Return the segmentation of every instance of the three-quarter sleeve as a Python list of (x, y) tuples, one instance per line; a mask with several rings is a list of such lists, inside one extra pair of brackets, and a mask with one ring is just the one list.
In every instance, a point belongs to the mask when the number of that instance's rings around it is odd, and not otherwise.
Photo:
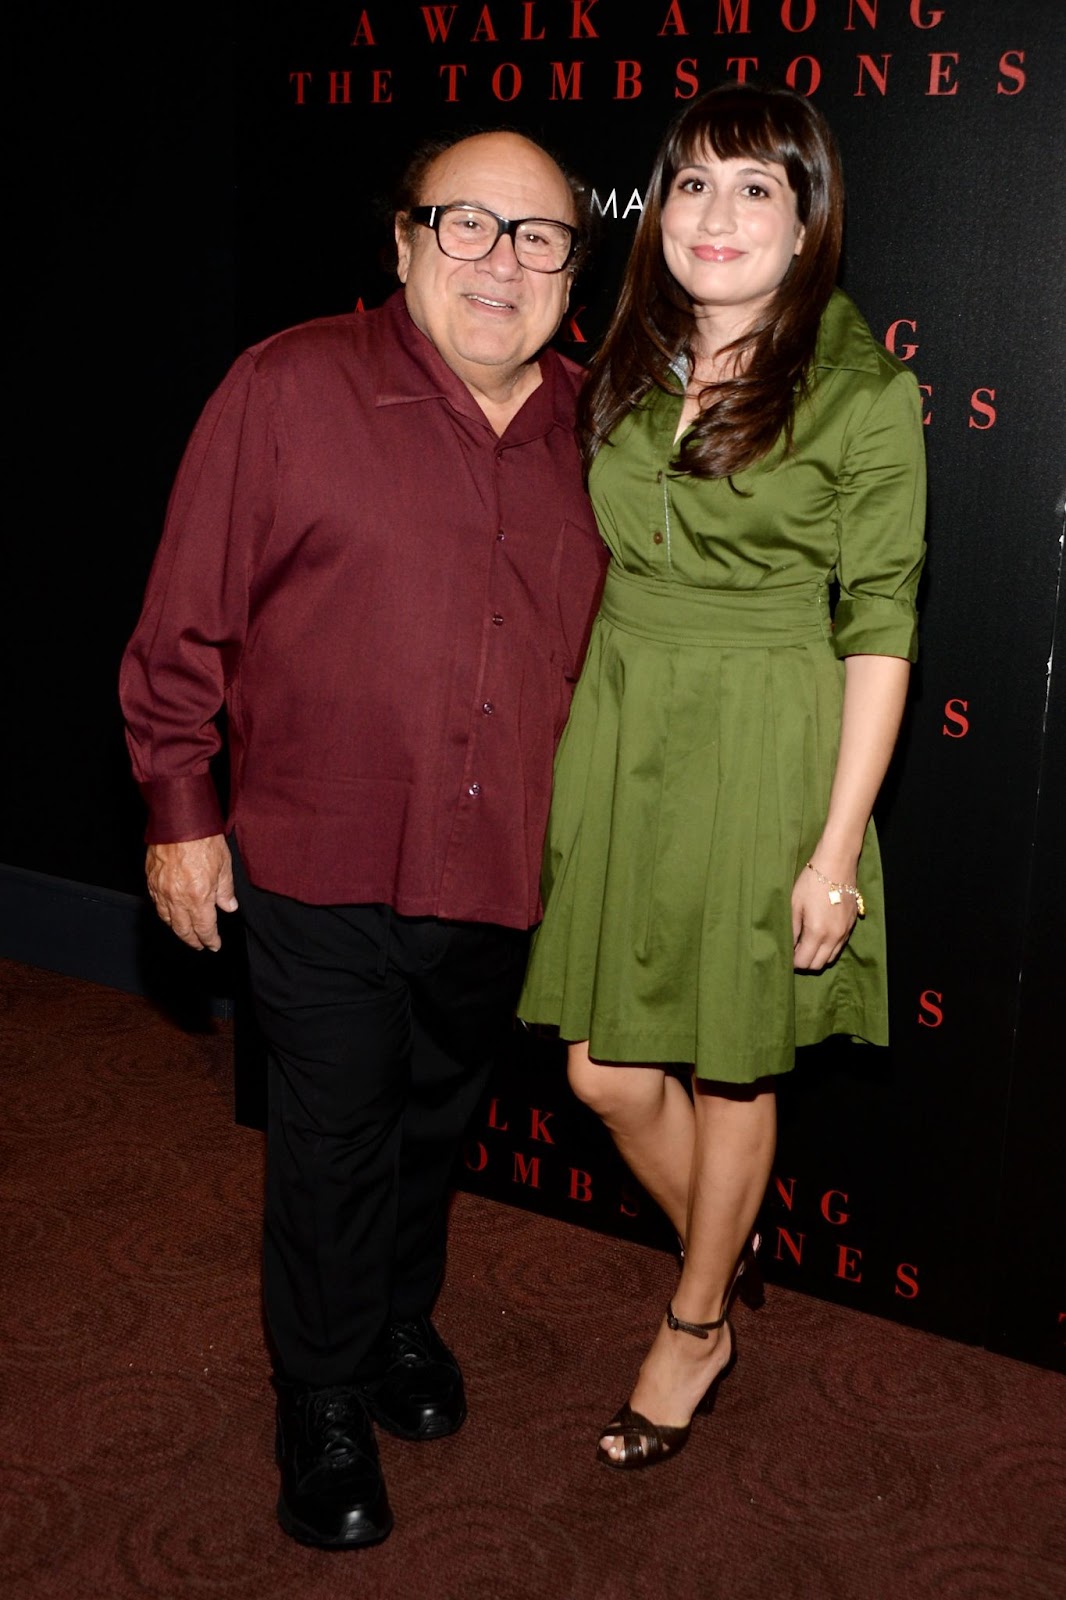
[(208, 403), (189, 442), (170, 498), (163, 536), (148, 581), (142, 614), (122, 660), (120, 693), (133, 772), (150, 812), (146, 840), (159, 843), (206, 837), (222, 831), (223, 821), (209, 766), (221, 743), (216, 721), (228, 685), (237, 670), (247, 627), (250, 578), (256, 544), (269, 529), (274, 512), (277, 454), (270, 410), (250, 358), (241, 357)]
[(884, 387), (847, 440), (838, 484), (839, 546), (837, 573), (840, 589), (834, 620), (833, 645), (838, 658), (856, 654), (890, 655), (913, 661), (917, 655), (917, 626), (915, 598), (924, 558), (925, 462), (920, 390), (912, 373), (899, 370)]

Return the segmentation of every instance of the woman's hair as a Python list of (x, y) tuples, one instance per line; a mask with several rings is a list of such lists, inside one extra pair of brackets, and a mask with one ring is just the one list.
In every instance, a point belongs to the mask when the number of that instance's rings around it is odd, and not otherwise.
[(678, 469), (697, 477), (723, 478), (748, 467), (764, 456), (783, 433), (790, 447), (795, 406), (805, 393), (820, 321), (837, 277), (843, 229), (843, 181), (836, 147), (826, 121), (805, 99), (789, 90), (728, 83), (710, 91), (688, 106), (669, 127), (654, 166), (611, 326), (591, 365), (580, 403), (579, 422), (586, 468), (617, 424), (654, 387), (677, 390), (675, 366), (679, 359), (694, 367), (696, 322), (689, 297), (664, 263), (661, 233), (662, 207), (678, 171), (708, 150), (723, 160), (748, 156), (781, 164), (796, 196), (798, 219), (805, 229), (804, 245), (753, 326), (725, 348), (743, 356), (736, 375), (703, 390), (714, 403), (701, 411), (679, 450)]

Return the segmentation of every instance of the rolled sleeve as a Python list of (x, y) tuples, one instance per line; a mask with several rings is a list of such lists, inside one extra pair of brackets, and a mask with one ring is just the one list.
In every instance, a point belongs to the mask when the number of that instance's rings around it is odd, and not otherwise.
[(848, 441), (840, 477), (838, 499), (840, 527), (837, 573), (840, 590), (834, 618), (833, 646), (838, 657), (859, 654), (890, 655), (913, 661), (917, 658), (917, 620), (915, 599), (925, 554), (924, 532), (926, 487), (920, 392), (912, 372), (900, 370), (883, 388)]

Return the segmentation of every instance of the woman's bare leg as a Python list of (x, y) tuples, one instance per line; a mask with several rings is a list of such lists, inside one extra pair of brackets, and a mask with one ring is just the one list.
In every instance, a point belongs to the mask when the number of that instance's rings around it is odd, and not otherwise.
[[(685, 1260), (673, 1306), (676, 1317), (696, 1324), (720, 1318), (739, 1257), (751, 1232), (768, 1180), (776, 1143), (776, 1099), (772, 1089), (748, 1091), (697, 1083), (694, 1096), (694, 1145), (690, 1167)], [(668, 1327), (664, 1319), (640, 1370), (630, 1404), (655, 1424), (686, 1425), (717, 1372), (726, 1364), (732, 1351), (728, 1329), (711, 1332), (706, 1341)], [(621, 1441), (610, 1435), (602, 1440), (605, 1449), (616, 1459), (621, 1453)]]
[(627, 1165), (670, 1220), (682, 1241), (687, 1238), (695, 1128), (694, 1109), (684, 1084), (658, 1066), (621, 1066), (600, 1064), (589, 1058), (587, 1041), (569, 1046), (568, 1073), (573, 1092), (601, 1116)]

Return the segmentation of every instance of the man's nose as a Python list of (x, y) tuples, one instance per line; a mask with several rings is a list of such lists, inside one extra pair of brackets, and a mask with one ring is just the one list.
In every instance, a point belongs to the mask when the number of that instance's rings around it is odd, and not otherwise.
[(501, 233), (487, 256), (481, 258), (480, 265), (488, 268), (496, 276), (503, 278), (513, 277), (522, 270), (517, 258), (512, 237), (507, 233)]

